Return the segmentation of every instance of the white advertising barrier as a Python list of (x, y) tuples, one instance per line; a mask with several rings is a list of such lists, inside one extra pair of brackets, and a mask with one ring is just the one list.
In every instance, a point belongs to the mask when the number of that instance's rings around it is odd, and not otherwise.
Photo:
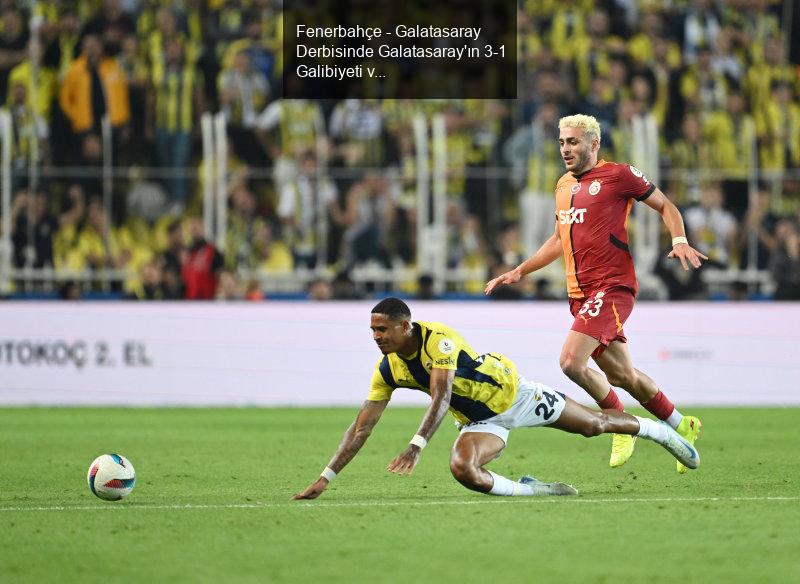
[[(332, 303), (268, 302), (251, 304), (175, 303), (44, 303), (10, 302), (0, 304), (0, 405), (289, 405), (298, 406), (359, 405), (366, 395), (373, 369), (380, 356), (369, 329), (370, 311), (375, 302)], [(796, 354), (800, 325), (800, 304), (639, 303), (625, 327), (635, 365), (656, 380), (674, 402), (681, 405), (800, 405), (800, 361)], [(586, 403), (585, 392), (567, 380), (557, 365), (561, 346), (572, 321), (566, 302), (410, 302), (414, 320), (442, 321), (461, 331), (478, 352), (501, 352), (515, 359), (523, 376), (552, 386)], [(428, 397), (410, 390), (398, 389), (392, 402), (424, 404)]]

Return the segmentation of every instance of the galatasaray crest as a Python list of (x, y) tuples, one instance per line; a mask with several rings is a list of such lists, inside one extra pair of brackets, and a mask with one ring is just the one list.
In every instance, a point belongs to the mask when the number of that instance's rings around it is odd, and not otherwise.
[(590, 185), (589, 189), (589, 194), (593, 196), (598, 194), (600, 192), (601, 188), (601, 182), (598, 180), (594, 180)]

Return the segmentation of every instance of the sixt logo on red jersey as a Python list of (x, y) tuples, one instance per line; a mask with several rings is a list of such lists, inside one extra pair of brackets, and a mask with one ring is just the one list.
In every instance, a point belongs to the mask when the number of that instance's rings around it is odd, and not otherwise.
[(586, 208), (578, 208), (570, 207), (569, 209), (563, 210), (558, 211), (559, 224), (565, 225), (584, 222), (584, 217), (587, 210)]

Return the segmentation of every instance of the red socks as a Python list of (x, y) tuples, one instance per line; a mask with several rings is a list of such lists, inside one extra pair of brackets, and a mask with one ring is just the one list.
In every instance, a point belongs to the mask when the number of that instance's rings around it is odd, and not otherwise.
[(659, 390), (657, 394), (650, 400), (642, 404), (648, 411), (661, 420), (667, 420), (675, 409), (675, 408), (671, 401)]
[[(673, 403), (660, 391), (650, 400), (642, 404), (649, 412), (659, 419), (664, 420), (668, 419), (675, 409)], [(624, 407), (614, 390), (612, 388), (605, 398), (597, 402), (601, 409), (612, 409), (622, 411)]]
[(614, 390), (611, 388), (609, 392), (605, 398), (597, 402), (601, 409), (612, 409), (622, 411), (625, 409)]

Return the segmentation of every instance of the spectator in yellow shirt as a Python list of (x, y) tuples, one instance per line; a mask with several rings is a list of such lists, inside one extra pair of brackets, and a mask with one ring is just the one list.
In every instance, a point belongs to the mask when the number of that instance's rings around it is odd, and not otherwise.
[(788, 83), (779, 79), (772, 81), (770, 100), (765, 103), (763, 108), (756, 111), (756, 125), (760, 146), (760, 160), (761, 168), (767, 170), (785, 170), (790, 167), (800, 167), (800, 106), (797, 102), (792, 100), (792, 89)]
[(747, 183), (751, 169), (751, 157), (755, 139), (755, 126), (753, 117), (748, 113), (746, 99), (740, 90), (731, 90), (727, 96), (725, 108), (713, 111), (706, 118), (703, 124), (703, 133), (712, 150), (714, 168), (720, 170), (723, 178), (723, 189), (725, 196), (725, 206), (741, 221), (748, 206), (749, 191)]
[(28, 44), (28, 57), (10, 71), (8, 82), (9, 88), (8, 101), (11, 101), (11, 92), (14, 84), (20, 84), (25, 86), (27, 93), (26, 105), (34, 110), (37, 115), (49, 121), (51, 105), (55, 94), (56, 84), (56, 79), (54, 71), (42, 65), (42, 48), (40, 44), (32, 40)]

